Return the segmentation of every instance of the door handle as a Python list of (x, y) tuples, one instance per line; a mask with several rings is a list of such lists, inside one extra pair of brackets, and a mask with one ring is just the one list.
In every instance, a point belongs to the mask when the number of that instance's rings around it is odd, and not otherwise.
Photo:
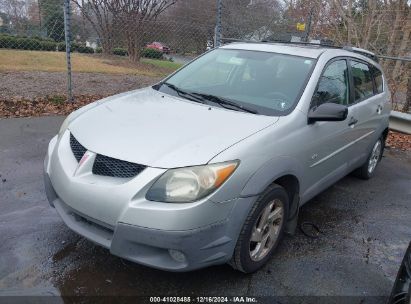
[(382, 112), (383, 107), (380, 105), (378, 105), (377, 110), (377, 114), (381, 114)]
[(348, 125), (349, 126), (354, 127), (355, 125), (356, 123), (357, 125), (358, 121), (356, 118), (352, 117), (351, 117), (349, 122)]

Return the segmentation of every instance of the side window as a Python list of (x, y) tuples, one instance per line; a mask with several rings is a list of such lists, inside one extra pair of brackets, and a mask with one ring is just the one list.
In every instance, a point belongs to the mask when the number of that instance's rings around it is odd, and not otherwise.
[(354, 94), (354, 98), (355, 102), (368, 98), (374, 94), (372, 76), (368, 65), (357, 61), (350, 61), (353, 78)]
[(312, 106), (317, 106), (324, 103), (335, 103), (345, 105), (349, 105), (349, 92), (348, 71), (347, 64), (346, 60), (342, 59), (333, 62), (327, 66), (322, 75), (319, 81), (315, 94), (313, 95)]
[(383, 78), (382, 73), (378, 68), (374, 67), (372, 67), (374, 80), (375, 81), (376, 91), (377, 94), (381, 93), (384, 91), (383, 86)]

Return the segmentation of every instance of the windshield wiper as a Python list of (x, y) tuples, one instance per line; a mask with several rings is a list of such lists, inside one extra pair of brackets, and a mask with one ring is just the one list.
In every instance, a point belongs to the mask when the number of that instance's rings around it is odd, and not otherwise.
[(176, 92), (180, 96), (189, 100), (205, 104), (205, 101), (210, 101), (218, 104), (225, 108), (230, 109), (238, 110), (254, 114), (257, 114), (258, 112), (254, 110), (240, 105), (224, 98), (216, 96), (210, 94), (206, 94), (186, 91), (179, 88), (173, 84), (165, 82), (162, 84), (165, 85)]
[(163, 85), (165, 85), (176, 92), (178, 95), (189, 100), (205, 104), (204, 99), (200, 97), (202, 96), (197, 96), (196, 94), (183, 90), (174, 85), (170, 83), (164, 82)]
[(231, 109), (235, 109), (246, 112), (254, 114), (259, 114), (256, 110), (245, 107), (229, 100), (221, 97), (215, 96), (210, 94), (196, 93), (191, 93), (191, 94), (202, 97), (203, 98), (210, 101), (218, 104), (225, 108)]

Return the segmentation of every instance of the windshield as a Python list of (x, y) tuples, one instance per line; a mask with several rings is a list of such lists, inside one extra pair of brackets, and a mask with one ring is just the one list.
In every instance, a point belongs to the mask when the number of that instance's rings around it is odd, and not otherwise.
[(200, 94), (196, 98), (207, 97), (202, 99), (211, 103), (218, 101), (218, 105), (236, 105), (238, 110), (247, 109), (248, 112), (276, 116), (286, 115), (293, 110), (315, 64), (315, 60), (309, 58), (266, 52), (242, 50), (222, 49), (217, 49), (204, 55), (191, 63), (166, 80), (164, 84), (159, 87), (160, 91), (196, 101), (199, 101), (188, 96), (193, 94)]

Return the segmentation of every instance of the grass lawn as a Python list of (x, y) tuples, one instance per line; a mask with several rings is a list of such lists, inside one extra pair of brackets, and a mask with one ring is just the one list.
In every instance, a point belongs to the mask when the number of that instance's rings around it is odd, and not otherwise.
[[(140, 63), (133, 64), (129, 62), (127, 58), (115, 56), (109, 58), (105, 58), (100, 55), (95, 55), (72, 53), (72, 68), (73, 72), (97, 73), (141, 75), (150, 76), (163, 76), (179, 68), (181, 65), (173, 62), (143, 58)], [(66, 72), (66, 58), (64, 52), (27, 51), (21, 50), (0, 50), (0, 72), (9, 71), (34, 71), (57, 72)]]
[(159, 60), (144, 58), (143, 59), (142, 57), (141, 62), (151, 64), (161, 68), (163, 68), (171, 70), (176, 70), (182, 66), (182, 64), (177, 63), (166, 60)]

